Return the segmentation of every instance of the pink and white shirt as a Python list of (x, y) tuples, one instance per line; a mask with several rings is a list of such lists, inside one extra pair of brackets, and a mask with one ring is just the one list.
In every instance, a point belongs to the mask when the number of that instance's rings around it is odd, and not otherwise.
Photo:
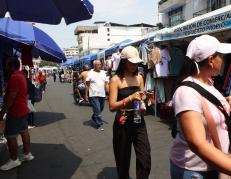
[[(170, 153), (170, 159), (173, 163), (179, 167), (195, 171), (208, 171), (213, 169), (197, 155), (191, 151), (188, 145), (178, 121), (177, 120), (178, 131), (179, 131), (174, 141), (173, 142), (172, 147)], [(207, 123), (203, 112), (202, 107), (201, 95), (197, 91), (190, 87), (186, 86), (180, 86), (174, 94), (173, 99), (173, 104), (175, 111), (175, 116), (181, 112), (190, 110), (195, 111), (201, 113), (201, 119), (204, 125), (206, 132), (206, 138), (209, 143), (213, 144), (210, 134), (207, 127)], [(225, 118), (221, 111), (213, 104), (206, 99), (205, 100), (213, 118), (217, 130), (218, 136), (220, 140), (222, 150), (224, 153), (228, 153), (229, 143), (229, 139), (228, 134), (227, 127), (225, 123)], [(211, 85), (207, 85), (191, 77), (189, 77), (184, 80), (187, 81), (192, 81), (200, 85), (214, 95), (218, 99), (219, 99), (228, 113), (230, 111), (230, 107), (226, 100), (222, 95), (215, 87)]]

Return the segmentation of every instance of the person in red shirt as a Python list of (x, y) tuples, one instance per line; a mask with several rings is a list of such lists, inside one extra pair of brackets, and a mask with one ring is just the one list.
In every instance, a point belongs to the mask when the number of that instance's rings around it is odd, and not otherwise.
[[(27, 85), (26, 78), (20, 70), (19, 72), (20, 64), (19, 60), (15, 57), (9, 57), (7, 60), (7, 65), (6, 67), (9, 74), (9, 79), (6, 87), (4, 99), (2, 108), (0, 112), (0, 120), (3, 120), (3, 117), (6, 113), (6, 121), (5, 132), (4, 134), (7, 140), (8, 147), (10, 155), (10, 160), (5, 164), (0, 167), (0, 170), (9, 170), (16, 167), (20, 165), (22, 161), (35, 159), (34, 157), (30, 152), (30, 138), (28, 130), (28, 118), (29, 110), (27, 106)], [(22, 138), (23, 144), (23, 154), (20, 161), (18, 158), (17, 153), (18, 144), (17, 146), (17, 135), (20, 134)]]
[(43, 92), (44, 90), (45, 92), (46, 80), (45, 74), (44, 76), (40, 70), (38, 77), (37, 76), (37, 80), (40, 86), (40, 88)]

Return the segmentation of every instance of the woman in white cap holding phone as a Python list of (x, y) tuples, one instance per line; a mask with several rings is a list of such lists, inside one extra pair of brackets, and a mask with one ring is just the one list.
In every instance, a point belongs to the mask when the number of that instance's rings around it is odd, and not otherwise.
[(147, 131), (144, 119), (142, 114), (137, 115), (135, 108), (139, 107), (138, 106), (145, 97), (143, 92), (144, 86), (143, 78), (138, 72), (138, 63), (143, 61), (139, 58), (139, 54), (136, 48), (131, 46), (128, 46), (123, 49), (121, 53), (121, 60), (117, 69), (116, 74), (110, 81), (109, 100), (109, 107), (112, 112), (117, 112), (115, 118), (113, 129), (113, 146), (117, 169), (119, 179), (129, 179), (129, 172), (131, 153), (131, 148), (133, 143), (136, 155), (136, 179), (148, 179), (151, 168), (151, 163), (150, 146), (148, 138)]
[[(226, 118), (220, 110), (204, 96), (203, 96), (196, 90), (191, 87), (181, 85), (176, 90), (173, 97), (173, 104), (177, 121), (177, 129), (178, 131), (170, 152), (170, 163), (171, 179), (189, 179), (193, 178), (202, 179), (218, 179), (218, 172), (226, 173), (226, 174), (231, 175), (231, 159), (228, 155), (229, 145), (229, 137), (227, 127), (225, 123)], [(223, 107), (228, 114), (230, 113), (230, 107), (225, 98), (213, 85), (211, 77), (219, 75), (222, 66), (223, 60), (222, 54), (231, 53), (231, 44), (221, 43), (214, 37), (209, 35), (202, 35), (191, 41), (187, 49), (187, 55), (186, 63), (181, 74), (185, 77), (183, 81), (190, 81), (199, 85), (215, 96), (221, 103)]]

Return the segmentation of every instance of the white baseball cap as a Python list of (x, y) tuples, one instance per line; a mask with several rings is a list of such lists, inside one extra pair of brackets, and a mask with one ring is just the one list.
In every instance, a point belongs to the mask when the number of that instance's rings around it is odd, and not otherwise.
[(127, 59), (129, 62), (134, 63), (141, 63), (142, 61), (139, 56), (139, 52), (138, 51), (135, 47), (131, 46), (128, 46), (124, 48), (121, 53), (120, 56), (121, 59)]
[(226, 43), (222, 43), (218, 41), (218, 39), (212, 36), (208, 35), (204, 35), (197, 37), (193, 40), (190, 43), (187, 49), (187, 51), (186, 56), (187, 56), (191, 59), (197, 61), (195, 62), (200, 62), (206, 59), (217, 52), (222, 54), (226, 54), (231, 53), (231, 44)]

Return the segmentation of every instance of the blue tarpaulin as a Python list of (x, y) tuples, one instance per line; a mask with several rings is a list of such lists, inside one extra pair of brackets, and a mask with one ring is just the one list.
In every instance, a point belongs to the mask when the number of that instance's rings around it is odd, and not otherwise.
[(69, 66), (74, 64), (74, 61), (71, 57), (69, 60), (68, 58), (65, 62), (61, 63), (61, 66)]
[(105, 56), (109, 56), (116, 52), (120, 47), (120, 45), (125, 44), (126, 44), (132, 41), (131, 39), (125, 39), (127, 40), (123, 40), (122, 42), (116, 44), (109, 48), (105, 49)]
[(32, 52), (34, 57), (38, 57), (39, 56), (44, 60), (52, 61), (56, 62), (60, 62), (63, 60), (65, 60), (65, 56), (63, 52), (53, 39), (47, 34), (43, 31), (29, 23), (24, 22), (20, 21), (15, 21), (10, 18), (4, 18), (0, 19), (0, 41), (4, 42), (9, 43), (16, 49), (20, 51), (21, 45), (24, 44), (34, 47)]
[(93, 53), (95, 54), (91, 54), (81, 57), (80, 60), (81, 63), (85, 63), (90, 64), (91, 62), (92, 61), (97, 59), (97, 53)]
[(77, 22), (83, 20), (91, 19), (94, 12), (94, 8), (92, 4), (87, 0), (0, 0), (0, 16), (1, 18), (5, 16), (6, 12), (9, 12), (13, 20), (17, 20), (34, 22), (50, 24), (59, 24), (64, 17), (66, 24)]

